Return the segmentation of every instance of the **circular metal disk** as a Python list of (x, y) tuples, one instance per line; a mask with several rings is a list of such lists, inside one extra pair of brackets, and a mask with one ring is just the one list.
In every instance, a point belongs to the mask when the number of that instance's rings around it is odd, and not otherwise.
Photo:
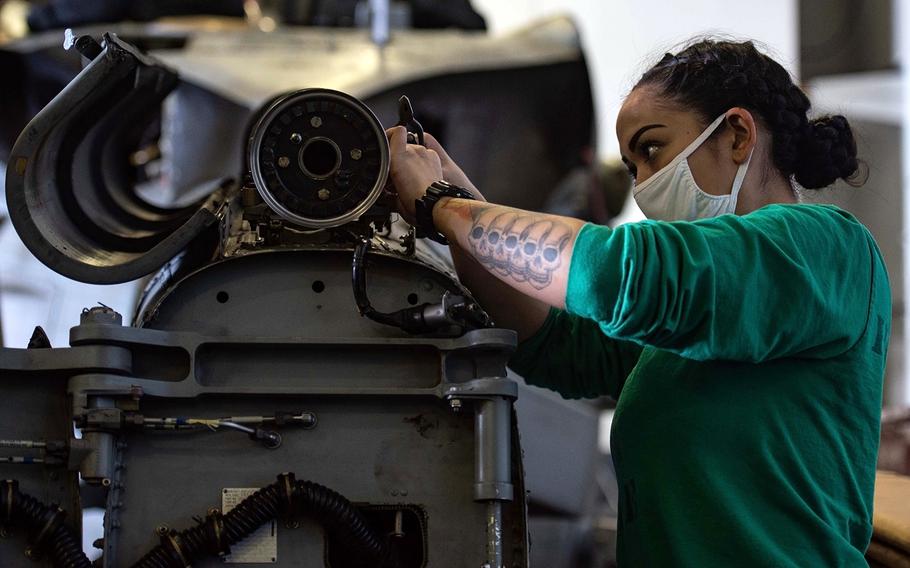
[(307, 228), (325, 228), (338, 226), (356, 220), (372, 206), (381, 194), (386, 183), (389, 166), (389, 147), (384, 130), (376, 117), (362, 102), (344, 93), (326, 89), (305, 89), (279, 97), (264, 113), (252, 130), (248, 157), (253, 180), (264, 201), (284, 219)]

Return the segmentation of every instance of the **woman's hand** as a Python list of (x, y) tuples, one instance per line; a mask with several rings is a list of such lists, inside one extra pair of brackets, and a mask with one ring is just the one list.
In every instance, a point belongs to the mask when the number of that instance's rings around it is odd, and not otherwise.
[(431, 134), (425, 134), (426, 147), (406, 143), (407, 132), (404, 127), (398, 126), (386, 130), (390, 143), (390, 173), (399, 197), (398, 210), (409, 223), (413, 224), (414, 218), (415, 200), (424, 196), (427, 188), (435, 181), (444, 180), (450, 183), (467, 189), (473, 193), (478, 200), (484, 201), (483, 197), (457, 164), (450, 157), (438, 141)]
[(392, 180), (398, 194), (398, 207), (399, 211), (409, 223), (414, 224), (415, 209), (415, 200), (424, 196), (428, 187), (434, 182), (444, 179), (443, 170), (439, 156), (435, 150), (412, 144), (406, 144), (407, 134), (405, 127), (397, 126), (387, 130), (390, 146), (390, 172)]

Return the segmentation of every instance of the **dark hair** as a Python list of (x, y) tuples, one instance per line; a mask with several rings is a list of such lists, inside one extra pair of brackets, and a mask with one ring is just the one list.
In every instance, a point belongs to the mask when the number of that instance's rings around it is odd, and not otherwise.
[(698, 112), (706, 124), (732, 107), (744, 107), (757, 116), (772, 134), (771, 150), (775, 167), (787, 178), (792, 178), (804, 188), (813, 189), (826, 187), (841, 177), (855, 186), (859, 164), (854, 137), (847, 119), (839, 115), (828, 115), (810, 121), (807, 116), (811, 104), (804, 92), (794, 84), (790, 75), (780, 64), (758, 50), (751, 41), (741, 42), (701, 39), (685, 48), (675, 55), (668, 53), (642, 76), (635, 88), (646, 86), (655, 88), (670, 101)]

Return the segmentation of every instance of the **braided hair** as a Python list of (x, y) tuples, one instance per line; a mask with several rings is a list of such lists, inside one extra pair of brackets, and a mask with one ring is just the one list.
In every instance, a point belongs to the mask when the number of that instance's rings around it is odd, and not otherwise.
[(774, 166), (788, 179), (793, 178), (802, 188), (813, 189), (826, 187), (838, 179), (844, 179), (855, 186), (859, 164), (855, 140), (847, 119), (839, 115), (829, 115), (809, 120), (807, 114), (811, 105), (806, 95), (792, 80), (788, 72), (777, 62), (757, 50), (752, 41), (738, 42), (704, 39), (692, 44), (676, 54), (667, 54), (641, 77), (635, 88), (646, 86), (656, 88), (663, 97), (699, 113), (706, 124), (732, 107), (743, 107), (758, 116), (771, 133), (771, 150)]

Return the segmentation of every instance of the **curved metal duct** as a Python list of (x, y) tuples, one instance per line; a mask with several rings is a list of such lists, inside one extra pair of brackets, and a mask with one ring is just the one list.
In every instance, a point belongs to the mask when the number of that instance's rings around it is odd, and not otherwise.
[(129, 153), (137, 147), (145, 127), (158, 111), (161, 103), (178, 82), (176, 73), (110, 34), (104, 34), (101, 46), (86, 36), (77, 40), (77, 47), (92, 59), (79, 75), (29, 122), (12, 149), (6, 180), (8, 209), (15, 228), (29, 250), (48, 267), (69, 278), (89, 283), (108, 284), (134, 280), (156, 270), (186, 248), (191, 241), (218, 222), (217, 210), (221, 206), (226, 185), (207, 198), (188, 207), (171, 209), (154, 206), (137, 194), (129, 166)]

